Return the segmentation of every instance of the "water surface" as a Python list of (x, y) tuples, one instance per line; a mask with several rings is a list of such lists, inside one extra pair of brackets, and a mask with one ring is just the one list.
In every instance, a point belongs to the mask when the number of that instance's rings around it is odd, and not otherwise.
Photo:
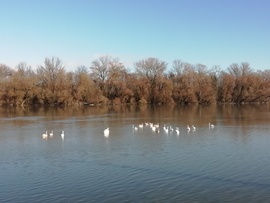
[[(47, 109), (0, 109), (0, 116), (0, 202), (270, 202), (270, 150), (270, 107), (266, 105), (225, 105), (204, 107), (198, 106), (190, 106), (186, 107), (178, 106), (126, 106), (55, 109), (51, 108)], [(55, 134), (47, 139), (42, 139), (42, 134), (46, 131), (51, 132)], [(151, 127), (145, 123), (159, 124), (159, 131), (153, 131)], [(105, 138), (102, 132), (108, 126), (110, 130), (109, 138)], [(187, 125), (196, 125), (196, 131), (187, 132)], [(145, 127), (134, 130), (133, 125), (137, 127), (143, 122)], [(175, 130), (167, 133), (163, 128), (165, 126)], [(62, 130), (66, 131), (63, 141), (60, 136)], [(179, 136), (175, 131), (176, 126), (181, 130)], [(209, 129), (209, 123), (213, 123), (216, 127)]]

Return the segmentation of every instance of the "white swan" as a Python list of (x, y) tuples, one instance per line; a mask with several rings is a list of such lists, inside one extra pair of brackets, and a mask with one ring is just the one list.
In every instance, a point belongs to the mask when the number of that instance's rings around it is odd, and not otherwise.
[(177, 126), (175, 130), (177, 134), (178, 136), (180, 133), (180, 131), (178, 127)]
[(104, 131), (104, 135), (105, 137), (109, 137), (109, 128), (106, 128)]
[(187, 131), (190, 132), (190, 128), (188, 124), (187, 127)]
[(166, 133), (168, 134), (169, 132), (169, 127), (164, 126), (163, 128)]
[(193, 131), (196, 131), (196, 127), (193, 125), (192, 124)]
[(53, 131), (51, 131), (49, 135), (51, 136), (49, 137), (53, 137)]
[(212, 128), (214, 128), (214, 124), (209, 123), (209, 129)]
[(48, 136), (47, 131), (46, 132), (42, 134), (42, 138), (45, 139), (47, 139)]
[(139, 128), (133, 125), (132, 126), (135, 131), (139, 130), (137, 129)]
[(64, 135), (65, 137), (64, 132), (65, 131), (62, 131), (61, 134), (61, 139), (64, 140)]

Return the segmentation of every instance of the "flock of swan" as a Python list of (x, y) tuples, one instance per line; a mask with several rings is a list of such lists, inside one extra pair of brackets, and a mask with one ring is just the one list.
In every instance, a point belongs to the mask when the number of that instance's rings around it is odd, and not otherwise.
[[(132, 124), (133, 130), (134, 131), (138, 131), (136, 130), (141, 129), (147, 126), (148, 126), (153, 130), (151, 131), (159, 133), (161, 129), (159, 124), (155, 124), (146, 122), (147, 123), (142, 123), (137, 126), (133, 125)], [(180, 134), (180, 128), (178, 127), (173, 128), (172, 126), (168, 126), (164, 125), (162, 128), (166, 134), (174, 132), (178, 135)], [(52, 130), (48, 135), (48, 131), (46, 131), (43, 135), (42, 133), (42, 138), (45, 139), (52, 138), (54, 134)], [(190, 127), (188, 124), (187, 126), (187, 132), (190, 132), (191, 130), (194, 132), (196, 131), (196, 127), (193, 125)], [(104, 133), (104, 137), (108, 138), (110, 133), (109, 128), (105, 128), (103, 132)], [(209, 123), (209, 129), (213, 129), (215, 127), (214, 124)], [(60, 135), (61, 139), (64, 140), (64, 131), (62, 131)]]
[[(52, 138), (54, 136), (54, 132), (52, 130), (48, 135), (48, 131), (46, 131), (46, 132), (42, 134), (42, 138), (45, 139)], [(62, 131), (60, 135), (61, 139), (64, 140), (64, 135), (65, 137), (64, 132), (65, 131)]]
[[(142, 123), (137, 126), (133, 125), (132, 124), (133, 132), (140, 130), (138, 129), (142, 129), (147, 126), (148, 126), (153, 130), (151, 131), (159, 133), (160, 131), (160, 129), (163, 129), (166, 134), (168, 134), (174, 132), (178, 135), (180, 134), (180, 128), (178, 127), (173, 128), (172, 126), (167, 126), (165, 125), (161, 128), (159, 124), (150, 123), (146, 122), (147, 123)], [(196, 131), (196, 127), (193, 125), (190, 127), (188, 124), (187, 126), (187, 132), (191, 132), (190, 131), (194, 132)], [(107, 139), (109, 136), (109, 128), (105, 128), (107, 129), (104, 129), (104, 135)], [(209, 129), (214, 129), (214, 124), (209, 123)]]

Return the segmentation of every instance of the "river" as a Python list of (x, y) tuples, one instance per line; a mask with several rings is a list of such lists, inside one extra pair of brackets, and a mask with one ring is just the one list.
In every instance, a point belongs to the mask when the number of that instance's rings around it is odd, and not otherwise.
[[(264, 105), (176, 106), (122, 106), (104, 107), (60, 108), (0, 108), (0, 202), (270, 202), (270, 105)], [(109, 136), (105, 138), (103, 130), (109, 127)], [(42, 134), (48, 132), (48, 138), (43, 139)], [(59, 135), (64, 131), (64, 139)], [(192, 128), (187, 131), (187, 124)], [(210, 122), (215, 127), (209, 127)], [(54, 135), (49, 135), (52, 130)], [(196, 127), (194, 131), (192, 125)]]

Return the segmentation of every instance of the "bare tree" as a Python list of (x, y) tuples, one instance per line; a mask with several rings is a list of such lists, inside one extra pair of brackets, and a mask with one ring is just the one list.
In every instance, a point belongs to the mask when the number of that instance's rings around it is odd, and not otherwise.
[(6, 105), (17, 106), (19, 105), (24, 106), (26, 102), (31, 104), (31, 99), (33, 98), (35, 94), (36, 80), (36, 76), (34, 72), (31, 68), (31, 67), (22, 62), (18, 64), (14, 70), (8, 69), (6, 67), (2, 73), (1, 96), (3, 102), (4, 101), (5, 106)]
[(101, 95), (102, 95), (101, 92), (99, 88), (90, 77), (88, 73), (87, 68), (83, 66), (79, 66), (75, 72), (75, 83), (73, 96), (75, 100), (79, 103), (88, 104), (92, 103), (96, 103), (98, 102)]
[(233, 102), (233, 98), (232, 97), (233, 91), (235, 87), (235, 77), (230, 74), (224, 71), (222, 71), (219, 78), (220, 82), (220, 84), (218, 90), (217, 101), (223, 103), (229, 103)]
[(0, 64), (0, 82), (2, 82), (6, 80), (7, 79), (12, 75), (13, 71), (10, 67), (4, 64)]
[(92, 62), (92, 64), (90, 68), (91, 70), (91, 75), (94, 80), (100, 87), (103, 92), (104, 88), (104, 84), (107, 79), (109, 75), (109, 73), (111, 66), (112, 57), (107, 55), (106, 56), (102, 56)]
[(88, 68), (86, 66), (82, 65), (80, 67), (79, 65), (75, 71), (75, 74), (79, 74), (84, 73), (89, 74)]
[(14, 86), (14, 88), (16, 88), (18, 92), (18, 101), (21, 106), (24, 106), (26, 102), (32, 102), (31, 100), (37, 93), (35, 88), (37, 84), (37, 78), (35, 73), (32, 69), (31, 66), (27, 66), (27, 64), (25, 63), (19, 63), (17, 67), (16, 66), (17, 70), (12, 77), (12, 82)]
[(163, 74), (167, 67), (167, 63), (156, 58), (149, 58), (141, 60), (135, 64), (136, 71), (139, 75), (147, 77), (151, 82), (152, 83), (154, 83), (158, 78), (163, 76)]
[(110, 69), (109, 73), (108, 78), (105, 84), (106, 84), (106, 96), (110, 99), (112, 100), (117, 99), (121, 101), (124, 96), (124, 91), (126, 88), (126, 81), (127, 71), (125, 67), (118, 59), (115, 59), (110, 62)]
[(181, 102), (179, 103), (193, 103), (197, 102), (196, 95), (195, 96), (196, 90), (196, 78), (197, 76), (195, 68), (192, 64), (186, 63), (184, 65), (183, 74), (181, 78), (180, 90), (181, 94), (180, 93)]
[(109, 74), (110, 65), (111, 57), (112, 56), (105, 55), (107, 56), (102, 56), (92, 62), (92, 64), (90, 68), (92, 70), (92, 74), (95, 79), (101, 82), (104, 82), (107, 78)]
[(240, 65), (236, 63), (231, 64), (228, 69), (229, 73), (235, 77), (238, 78), (238, 77), (242, 77), (249, 74), (251, 72), (252, 72), (251, 68), (249, 63), (245, 62), (241, 63)]
[(40, 66), (37, 68), (37, 72), (38, 78), (39, 78), (42, 85), (47, 87), (50, 86), (52, 91), (54, 92), (55, 88), (55, 86), (57, 83), (58, 78), (61, 74), (65, 72), (65, 68), (63, 67), (62, 62), (59, 58), (53, 57), (51, 59), (49, 58), (45, 58), (45, 63), (44, 61), (45, 66)]
[(185, 64), (186, 63), (178, 59), (176, 60), (175, 60), (172, 62), (173, 64), (172, 68), (173, 72), (176, 76), (180, 76), (182, 74)]
[[(1, 100), (0, 103), (8, 104), (9, 101), (6, 100), (8, 100), (7, 95), (8, 88), (8, 84), (7, 84), (10, 80), (11, 74), (12, 76), (13, 71), (10, 67), (4, 64), (0, 64), (0, 96)], [(0, 104), (2, 105), (4, 104)]]
[(135, 63), (136, 73), (142, 77), (148, 78), (146, 79), (148, 80), (150, 87), (150, 102), (152, 103), (156, 103), (157, 101), (155, 93), (155, 89), (158, 82), (160, 80), (164, 77), (164, 71), (165, 71), (167, 67), (167, 63), (156, 58), (148, 58), (138, 61), (139, 62)]
[(233, 102), (240, 103), (244, 102), (247, 98), (247, 88), (248, 86), (246, 82), (248, 77), (252, 72), (251, 68), (249, 64), (244, 62), (239, 65), (240, 64), (233, 63), (228, 69), (229, 73), (235, 78), (235, 85), (233, 93)]
[(61, 101), (57, 100), (60, 98), (56, 95), (58, 94), (60, 90), (58, 86), (62, 83), (63, 83), (65, 75), (65, 69), (60, 59), (56, 57), (52, 57), (51, 59), (49, 58), (45, 58), (44, 66), (39, 66), (37, 69), (37, 76), (39, 80), (39, 86), (41, 89), (42, 94), (41, 95), (41, 100), (46, 103), (51, 104), (57, 104)]
[(196, 64), (194, 67), (194, 68), (197, 72), (199, 74), (205, 74), (207, 70), (207, 66), (203, 64)]

